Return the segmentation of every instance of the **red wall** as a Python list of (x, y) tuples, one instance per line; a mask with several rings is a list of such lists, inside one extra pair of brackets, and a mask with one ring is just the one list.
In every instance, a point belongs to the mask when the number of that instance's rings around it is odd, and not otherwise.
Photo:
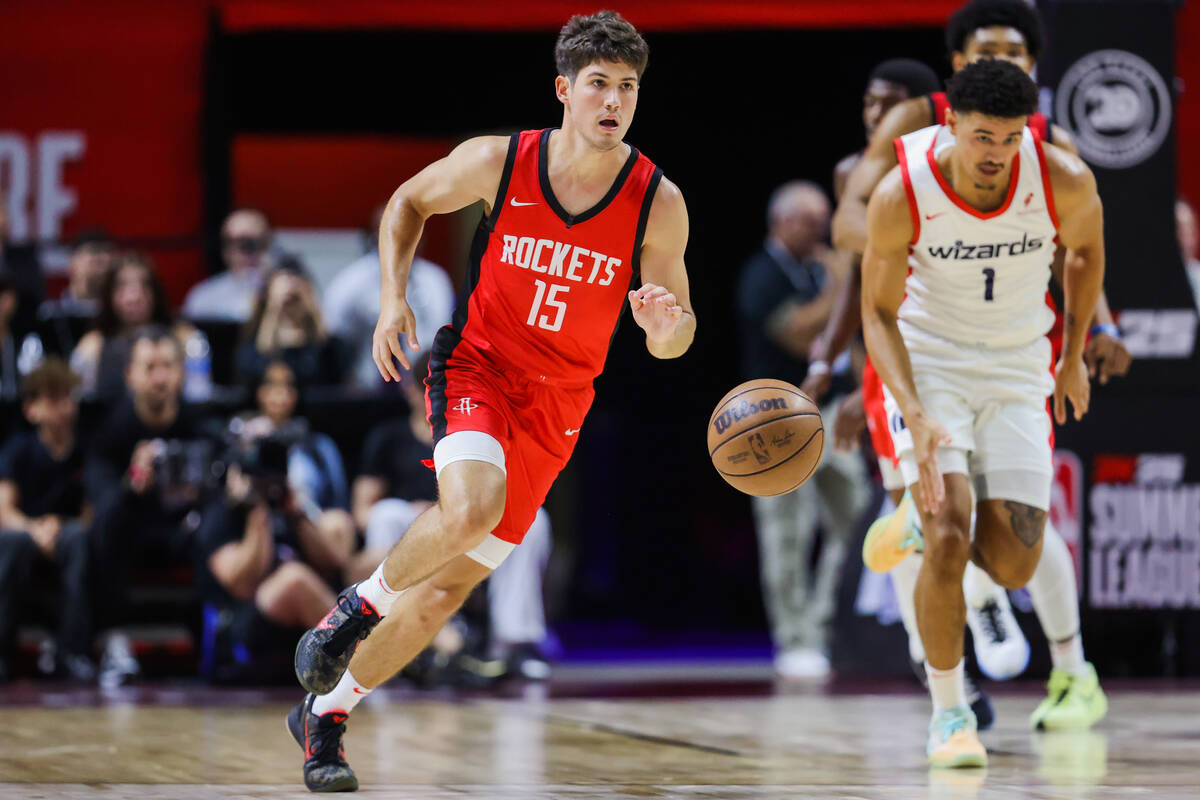
[(1176, 32), (1177, 72), (1183, 91), (1179, 96), (1177, 124), (1179, 191), (1196, 202), (1200, 200), (1200, 154), (1196, 145), (1200, 140), (1200, 2), (1189, 0), (1178, 14)]

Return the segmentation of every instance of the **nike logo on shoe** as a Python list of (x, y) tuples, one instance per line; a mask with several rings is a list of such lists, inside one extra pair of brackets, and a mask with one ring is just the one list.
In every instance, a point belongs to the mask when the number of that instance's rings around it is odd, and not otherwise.
[(510, 205), (514, 207), (531, 206), (539, 204), (534, 202), (520, 202), (514, 197), (510, 199)]

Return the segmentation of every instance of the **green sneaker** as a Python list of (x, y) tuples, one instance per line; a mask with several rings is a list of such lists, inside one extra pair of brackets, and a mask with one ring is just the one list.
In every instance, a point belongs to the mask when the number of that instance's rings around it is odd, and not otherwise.
[(1096, 672), (1091, 663), (1087, 663), (1085, 675), (1077, 676), (1060, 669), (1053, 669), (1047, 687), (1049, 696), (1041, 702), (1030, 718), (1031, 726), (1034, 730), (1085, 730), (1105, 716), (1107, 709), (1107, 699), (1099, 684)]
[(976, 717), (969, 708), (962, 706), (942, 710), (933, 717), (930, 723), (927, 751), (930, 767), (937, 768), (986, 767), (987, 754), (978, 737)]
[(910, 493), (907, 491), (894, 512), (875, 520), (869, 528), (862, 547), (863, 562), (871, 570), (880, 573), (889, 572), (912, 552), (923, 549), (923, 539), (920, 529), (920, 518)]

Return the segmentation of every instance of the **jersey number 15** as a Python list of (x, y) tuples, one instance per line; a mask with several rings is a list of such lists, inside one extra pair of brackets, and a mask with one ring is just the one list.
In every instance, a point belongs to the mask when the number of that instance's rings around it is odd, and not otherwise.
[[(527, 320), (528, 325), (542, 328), (549, 331), (560, 331), (566, 310), (566, 303), (555, 298), (560, 294), (566, 294), (570, 287), (557, 284), (548, 285), (540, 280), (535, 280), (536, 292)], [(552, 322), (548, 314), (539, 314), (539, 310), (543, 307), (556, 310)]]

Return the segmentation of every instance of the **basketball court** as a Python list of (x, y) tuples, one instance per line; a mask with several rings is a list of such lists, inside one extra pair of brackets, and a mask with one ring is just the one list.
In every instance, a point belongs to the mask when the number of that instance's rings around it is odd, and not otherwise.
[[(359, 707), (348, 730), (346, 748), (366, 796), (405, 798), (735, 798), (1195, 798), (1200, 790), (1200, 685), (1106, 681), (1111, 705), (1108, 717), (1096, 730), (1080, 733), (1030, 734), (1024, 721), (1040, 697), (1040, 685), (1020, 684), (997, 696), (998, 726), (982, 736), (992, 755), (988, 770), (928, 771), (920, 737), (929, 715), (929, 700), (910, 683), (836, 683), (828, 688), (790, 689), (772, 683), (765, 665), (738, 667), (561, 669), (550, 686), (514, 686), (503, 696), (383, 690)], [(301, 783), (299, 750), (284, 729), (283, 717), (294, 696), (285, 690), (128, 689), (115, 694), (34, 689), (28, 683), (0, 693), (6, 745), (0, 752), (0, 798), (273, 798), (310, 796)]]

